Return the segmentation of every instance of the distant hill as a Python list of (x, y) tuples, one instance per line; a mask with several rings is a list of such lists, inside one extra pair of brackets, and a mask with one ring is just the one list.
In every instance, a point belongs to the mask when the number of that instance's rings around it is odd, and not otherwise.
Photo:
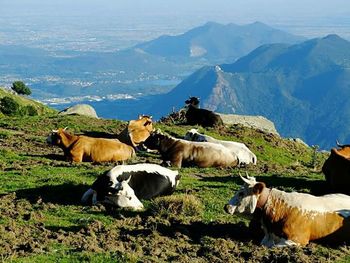
[[(201, 97), (202, 107), (225, 113), (261, 115), (266, 117), (274, 122), (278, 131), (284, 136), (301, 137), (310, 145), (317, 144), (326, 150), (335, 145), (336, 138), (343, 143), (350, 143), (350, 83), (350, 42), (343, 39), (336, 35), (330, 35), (323, 38), (312, 39), (299, 44), (291, 45), (280, 44), (264, 45), (232, 64), (224, 64), (220, 66), (204, 67), (190, 76), (170, 92), (158, 99), (153, 108), (160, 114), (168, 113), (172, 106), (182, 107), (188, 95)], [(173, 101), (170, 107), (168, 102)]]
[(70, 97), (74, 96), (78, 97), (96, 95), (101, 97), (111, 94), (127, 94), (135, 96), (166, 93), (179, 83), (187, 76), (205, 65), (232, 62), (262, 44), (269, 43), (294, 43), (302, 38), (272, 28), (260, 23), (240, 26), (232, 24), (224, 25), (211, 22), (193, 29), (179, 36), (163, 36), (157, 39), (115, 52), (89, 52), (67, 51), (53, 51), (21, 46), (12, 46), (0, 45), (0, 83), (7, 84), (8, 79), (21, 79), (32, 87), (34, 97), (40, 99)]
[(269, 43), (297, 43), (306, 39), (281, 31), (259, 22), (245, 25), (237, 25), (232, 23), (225, 25), (208, 21), (205, 25), (194, 28), (180, 35), (174, 36), (164, 35), (154, 40), (137, 45), (136, 47), (150, 54), (156, 55), (169, 58), (204, 59), (214, 63), (232, 62), (238, 58), (248, 53), (259, 46)]

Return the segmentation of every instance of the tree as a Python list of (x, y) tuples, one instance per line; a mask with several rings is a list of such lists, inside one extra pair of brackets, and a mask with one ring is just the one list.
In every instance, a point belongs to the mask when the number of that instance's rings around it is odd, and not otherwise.
[(17, 94), (30, 95), (31, 93), (31, 91), (29, 87), (25, 85), (22, 81), (15, 81), (14, 83), (13, 81), (12, 88), (11, 86), (12, 90), (14, 90)]
[(20, 106), (13, 98), (6, 96), (0, 99), (0, 111), (6, 115), (17, 115), (19, 111), (20, 107)]

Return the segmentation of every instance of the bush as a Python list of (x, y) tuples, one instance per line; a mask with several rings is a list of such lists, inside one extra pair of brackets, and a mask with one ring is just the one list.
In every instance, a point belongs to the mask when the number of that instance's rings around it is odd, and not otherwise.
[(30, 95), (31, 93), (31, 92), (30, 88), (25, 85), (22, 81), (15, 81), (14, 83), (13, 81), (12, 88), (11, 86), (12, 90), (13, 90), (18, 94), (26, 95)]
[(34, 116), (38, 115), (38, 112), (36, 108), (32, 105), (29, 105), (25, 106), (20, 109), (20, 113), (22, 114), (19, 114), (23, 116), (27, 115), (30, 116)]
[(20, 107), (20, 106), (13, 98), (5, 96), (6, 97), (1, 98), (0, 103), (0, 110), (3, 114), (8, 115), (16, 115), (19, 113)]

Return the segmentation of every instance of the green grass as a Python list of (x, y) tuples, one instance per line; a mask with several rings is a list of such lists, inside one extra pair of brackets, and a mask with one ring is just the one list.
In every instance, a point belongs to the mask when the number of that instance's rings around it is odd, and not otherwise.
[[(151, 213), (152, 201), (143, 201), (146, 211), (134, 212), (114, 210), (110, 211), (102, 207), (83, 206), (80, 202), (81, 197), (98, 175), (112, 168), (113, 164), (94, 165), (89, 163), (71, 164), (62, 159), (63, 154), (60, 149), (46, 145), (46, 138), (52, 129), (68, 126), (71, 131), (77, 133), (91, 133), (102, 136), (114, 136), (124, 128), (127, 123), (113, 120), (92, 119), (80, 116), (60, 116), (49, 115), (21, 118), (0, 117), (0, 199), (0, 234), (16, 232), (17, 240), (6, 235), (0, 243), (0, 254), (5, 261), (20, 262), (101, 262), (174, 261), (197, 261), (201, 262), (216, 261), (237, 261), (266, 262), (270, 259), (281, 260), (288, 254), (289, 260), (308, 262), (318, 261), (322, 262), (338, 260), (346, 263), (350, 255), (348, 247), (335, 249), (313, 244), (296, 252), (291, 249), (276, 251), (268, 250), (255, 244), (247, 228), (248, 220), (239, 216), (232, 216), (225, 213), (223, 207), (242, 183), (238, 175), (247, 173), (270, 186), (284, 190), (316, 193), (324, 188), (324, 178), (319, 169), (328, 154), (319, 154), (315, 168), (310, 166), (313, 154), (312, 149), (283, 139), (246, 128), (235, 126), (222, 131), (200, 129), (200, 131), (219, 139), (240, 141), (246, 143), (258, 157), (258, 165), (245, 168), (180, 168), (181, 181), (174, 194), (177, 198), (166, 202), (178, 202), (186, 195), (193, 196), (203, 205), (202, 212), (186, 217), (181, 214), (166, 217), (166, 210), (162, 210), (159, 215)], [(190, 126), (168, 126), (156, 123), (156, 127), (177, 137), (183, 137)], [(129, 163), (146, 162), (160, 162), (158, 154), (140, 154)], [(10, 193), (17, 193), (13, 198)]]

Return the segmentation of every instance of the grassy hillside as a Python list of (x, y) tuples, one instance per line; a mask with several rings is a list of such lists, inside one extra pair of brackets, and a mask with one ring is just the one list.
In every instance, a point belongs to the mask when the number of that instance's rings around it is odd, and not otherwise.
[[(36, 116), (23, 118), (0, 118), (0, 125), (0, 233), (0, 253), (2, 260), (16, 262), (218, 262), (322, 262), (350, 260), (350, 246), (330, 247), (313, 243), (304, 248), (293, 248), (269, 249), (259, 246), (261, 238), (258, 232), (251, 232), (248, 227), (248, 220), (239, 216), (230, 216), (224, 212), (223, 207), (241, 184), (238, 174), (247, 172), (251, 175), (271, 186), (288, 191), (294, 190), (304, 192), (323, 193), (326, 189), (320, 167), (327, 156), (318, 153), (315, 158), (312, 149), (256, 130), (235, 126), (218, 131), (210, 129), (204, 132), (217, 138), (240, 141), (246, 143), (258, 156), (258, 165), (244, 168), (184, 168), (180, 170), (181, 180), (178, 188), (171, 198), (162, 197), (149, 201), (143, 201), (146, 208), (143, 212), (132, 212), (116, 210), (107, 210), (102, 206), (87, 207), (80, 204), (80, 197), (98, 175), (113, 167), (113, 164), (93, 165), (89, 163), (71, 164), (63, 160), (62, 150), (46, 145), (46, 137), (52, 129), (68, 126), (72, 132), (104, 137), (112, 137), (124, 128), (126, 123), (113, 120), (91, 119), (79, 116), (47, 117)], [(155, 126), (179, 138), (184, 135), (189, 126), (167, 126), (162, 123)], [(150, 162), (160, 163), (160, 157), (155, 154), (140, 154), (128, 163)]]
[[(50, 114), (52, 114), (56, 112), (57, 111), (53, 109), (49, 107), (48, 107), (41, 103), (28, 98), (27, 97), (14, 94), (0, 87), (0, 99), (7, 96), (7, 97), (11, 97), (13, 99), (21, 106), (26, 106), (30, 105), (34, 107), (37, 111), (39, 115)], [(4, 116), (0, 111), (0, 117), (2, 117)]]

